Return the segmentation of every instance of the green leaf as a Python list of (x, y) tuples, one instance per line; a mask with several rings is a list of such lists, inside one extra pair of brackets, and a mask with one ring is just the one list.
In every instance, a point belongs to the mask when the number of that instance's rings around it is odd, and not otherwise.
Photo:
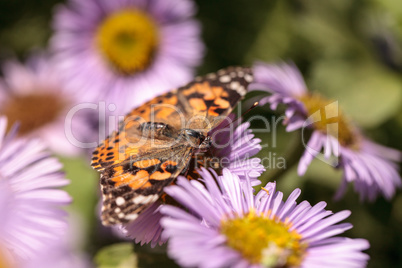
[(291, 22), (292, 15), (288, 5), (285, 1), (279, 1), (266, 17), (266, 20), (262, 28), (259, 33), (253, 46), (250, 50), (247, 56), (247, 61), (251, 62), (257, 59), (260, 60), (267, 61), (277, 60), (287, 55), (288, 51), (292, 49), (292, 33)]
[(71, 180), (71, 183), (64, 189), (73, 197), (73, 201), (70, 207), (72, 210), (79, 213), (83, 220), (83, 229), (84, 233), (89, 233), (91, 227), (89, 226), (93, 225), (96, 214), (95, 208), (98, 201), (97, 192), (99, 188), (99, 176), (90, 166), (88, 161), (83, 158), (62, 158), (61, 156), (60, 161), (63, 163), (67, 178)]
[(138, 260), (136, 255), (134, 252), (134, 246), (130, 243), (118, 243), (120, 244), (115, 244), (105, 247), (98, 251), (99, 252), (95, 255), (94, 262), (98, 268), (134, 268), (138, 267)]
[(397, 20), (401, 21), (402, 17), (402, 5), (400, 5), (400, 2), (393, 0), (375, 0), (371, 2), (372, 5), (374, 10), (379, 11), (385, 11), (389, 13), (388, 16), (388, 20)]
[(323, 95), (331, 99), (338, 100), (341, 107), (347, 116), (354, 120), (360, 125), (364, 127), (375, 127), (388, 119), (397, 112), (402, 101), (402, 83), (401, 79), (392, 73), (382, 68), (369, 60), (349, 61), (339, 59), (337, 60), (323, 60), (316, 62), (313, 66), (310, 88), (315, 89), (323, 93)]
[(32, 50), (32, 48), (41, 47), (45, 46), (48, 36), (49, 32), (49, 28), (47, 23), (42, 16), (33, 16), (31, 17), (26, 17), (18, 21), (0, 33), (0, 42), (2, 45), (0, 51), (5, 49), (17, 51), (15, 52), (19, 53), (25, 52)]

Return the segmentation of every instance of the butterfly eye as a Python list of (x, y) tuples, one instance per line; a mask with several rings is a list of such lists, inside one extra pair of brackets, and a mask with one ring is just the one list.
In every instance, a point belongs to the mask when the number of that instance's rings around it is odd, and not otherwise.
[(180, 135), (183, 136), (192, 137), (198, 139), (200, 139), (205, 136), (199, 132), (192, 129), (182, 129)]

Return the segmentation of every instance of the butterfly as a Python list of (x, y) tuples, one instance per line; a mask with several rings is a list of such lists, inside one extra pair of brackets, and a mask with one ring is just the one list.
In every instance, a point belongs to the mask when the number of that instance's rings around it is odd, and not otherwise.
[(96, 149), (93, 153), (91, 166), (101, 173), (100, 180), (103, 202), (101, 220), (104, 225), (123, 224), (135, 220), (141, 212), (159, 199), (163, 193), (165, 187), (171, 184), (180, 175), (185, 175), (192, 157), (197, 151), (206, 150), (210, 147), (211, 139), (208, 133), (225, 119), (247, 92), (247, 87), (254, 80), (251, 68), (230, 67), (208, 75), (196, 77), (192, 82), (157, 97), (132, 110), (119, 125), (118, 130), (110, 134)]

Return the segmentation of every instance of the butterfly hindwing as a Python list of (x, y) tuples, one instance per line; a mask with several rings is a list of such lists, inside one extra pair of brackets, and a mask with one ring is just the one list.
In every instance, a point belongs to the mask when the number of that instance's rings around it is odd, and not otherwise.
[(146, 156), (135, 158), (122, 165), (107, 168), (103, 174), (101, 180), (101, 184), (103, 199), (102, 216), (101, 216), (103, 224), (107, 225), (119, 223), (125, 223), (135, 219), (141, 212), (158, 199), (163, 192), (163, 188), (171, 183), (186, 167), (188, 160), (191, 156), (192, 148), (183, 144), (173, 148), (174, 153), (170, 153), (166, 151), (171, 149), (160, 150), (159, 152), (150, 153)]

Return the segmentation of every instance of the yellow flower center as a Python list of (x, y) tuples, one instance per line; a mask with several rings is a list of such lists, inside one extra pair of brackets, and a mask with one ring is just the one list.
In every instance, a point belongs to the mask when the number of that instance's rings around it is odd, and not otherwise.
[(158, 34), (156, 26), (153, 20), (146, 14), (140, 10), (132, 9), (125, 9), (109, 15), (100, 25), (97, 32), (96, 40), (98, 47), (107, 61), (115, 70), (121, 74), (128, 75), (141, 71), (147, 68), (151, 63), (158, 44)]
[(290, 231), (289, 226), (279, 220), (271, 219), (266, 215), (262, 214), (257, 214), (254, 212), (250, 212), (246, 216), (232, 219), (227, 219), (221, 222), (221, 233), (227, 237), (227, 245), (232, 248), (241, 253), (243, 257), (253, 264), (260, 264), (266, 267), (291, 267), (300, 265), (304, 256), (307, 244), (300, 241), (302, 237), (295, 231)]
[(5, 115), (8, 119), (8, 130), (16, 122), (20, 122), (19, 135), (23, 135), (28, 134), (35, 130), (40, 128), (56, 120), (66, 106), (66, 102), (54, 93), (40, 93), (36, 94), (21, 96), (12, 96), (3, 107), (0, 107), (0, 115)]
[(358, 147), (358, 138), (353, 128), (346, 117), (343, 114), (339, 108), (337, 102), (332, 100), (328, 100), (317, 94), (306, 94), (298, 99), (305, 105), (309, 118), (313, 124), (314, 128), (322, 132), (332, 136), (338, 139), (339, 143), (344, 146), (353, 147)]
[(15, 267), (15, 265), (12, 265), (11, 261), (8, 257), (7, 259), (7, 252), (6, 254), (7, 249), (1, 245), (0, 246), (0, 268), (8, 268)]

